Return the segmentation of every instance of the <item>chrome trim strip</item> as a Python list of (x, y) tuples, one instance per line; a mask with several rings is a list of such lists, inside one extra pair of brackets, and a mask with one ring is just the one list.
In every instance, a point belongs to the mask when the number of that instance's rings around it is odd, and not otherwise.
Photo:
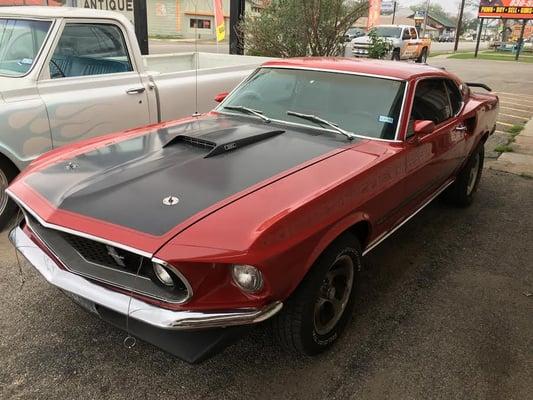
[(189, 282), (183, 274), (174, 266), (163, 260), (154, 257), (151, 259), (152, 263), (156, 263), (162, 265), (170, 270), (177, 275), (179, 279), (183, 282), (186, 288), (187, 292), (187, 296), (182, 300), (176, 303), (179, 304), (186, 303), (193, 295), (193, 291), (192, 287)]
[(432, 195), (429, 199), (424, 202), (422, 206), (415, 211), (408, 217), (391, 230), (385, 233), (374, 240), (363, 252), (363, 257), (367, 254), (380, 244), (415, 216), (430, 203), (440, 194), (447, 188), (452, 184), (453, 184), (455, 180), (451, 180), (451, 181), (445, 184)]
[(34, 211), (17, 196), (8, 188), (5, 191), (18, 205), (28, 212), (42, 225), (46, 228), (52, 229), (78, 236), (108, 245), (116, 247), (142, 256), (148, 258), (152, 258), (153, 254), (125, 245), (98, 237), (82, 232), (72, 229), (49, 223), (45, 221)]
[(276, 301), (261, 308), (247, 308), (224, 311), (174, 311), (157, 307), (130, 296), (109, 289), (91, 282), (84, 278), (59, 268), (55, 262), (40, 248), (30, 239), (20, 227), (16, 227), (9, 234), (9, 238), (16, 248), (50, 284), (96, 304), (103, 306), (121, 314), (135, 319), (161, 329), (178, 330), (188, 330), (252, 324), (266, 320), (280, 311), (283, 306), (282, 302)]

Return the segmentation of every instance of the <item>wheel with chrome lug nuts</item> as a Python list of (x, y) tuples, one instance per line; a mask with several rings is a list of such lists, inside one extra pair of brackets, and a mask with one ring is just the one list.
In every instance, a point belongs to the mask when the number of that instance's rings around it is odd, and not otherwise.
[(443, 199), (447, 202), (454, 205), (462, 207), (468, 206), (472, 203), (480, 181), (482, 173), (484, 161), (484, 148), (483, 144), (480, 144), (470, 157), (458, 175), (455, 181), (443, 194)]
[(273, 321), (274, 333), (279, 343), (286, 349), (290, 351), (308, 355), (314, 355), (322, 352), (332, 346), (343, 332), (351, 316), (356, 299), (356, 295), (362, 263), (362, 257), (361, 248), (357, 239), (352, 234), (343, 234), (331, 244), (317, 260), (300, 285), (286, 302), (281, 312)]

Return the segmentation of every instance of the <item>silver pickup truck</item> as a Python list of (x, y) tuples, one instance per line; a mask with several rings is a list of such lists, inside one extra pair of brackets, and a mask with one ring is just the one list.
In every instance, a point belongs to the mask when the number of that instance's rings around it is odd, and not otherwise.
[(94, 136), (181, 117), (211, 110), (215, 106), (214, 95), (232, 89), (266, 59), (258, 57), (195, 53), (141, 56), (133, 27), (127, 19), (118, 13), (89, 9), (58, 7), (0, 7), (0, 227), (5, 225), (15, 208), (3, 193), (9, 182), (31, 161), (42, 153), (67, 143)]

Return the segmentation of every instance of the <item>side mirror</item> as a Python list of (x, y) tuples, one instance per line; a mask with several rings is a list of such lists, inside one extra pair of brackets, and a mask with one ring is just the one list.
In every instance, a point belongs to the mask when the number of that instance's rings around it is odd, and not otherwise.
[(224, 92), (217, 94), (214, 99), (217, 103), (219, 103), (223, 101), (228, 95), (228, 92)]
[(414, 123), (413, 128), (415, 136), (421, 136), (426, 135), (432, 133), (435, 129), (435, 124), (433, 121), (429, 120), (415, 120)]

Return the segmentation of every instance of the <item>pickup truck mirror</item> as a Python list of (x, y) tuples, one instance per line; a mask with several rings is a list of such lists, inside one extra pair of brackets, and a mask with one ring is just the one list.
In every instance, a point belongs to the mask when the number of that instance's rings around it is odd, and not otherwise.
[(228, 94), (228, 92), (223, 92), (218, 94), (217, 94), (214, 99), (215, 101), (219, 103), (223, 101), (226, 98)]
[(432, 133), (435, 129), (435, 124), (433, 121), (429, 120), (418, 120), (414, 121), (413, 129), (416, 136), (421, 136)]

